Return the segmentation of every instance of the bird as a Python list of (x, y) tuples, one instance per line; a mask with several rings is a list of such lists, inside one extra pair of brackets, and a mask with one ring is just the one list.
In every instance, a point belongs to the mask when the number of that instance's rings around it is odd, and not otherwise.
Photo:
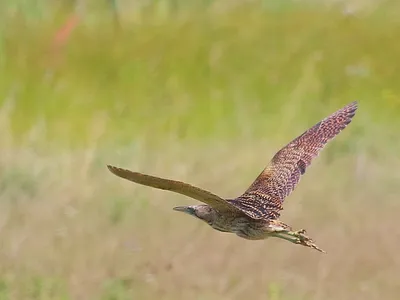
[(283, 239), (292, 243), (304, 246), (326, 253), (323, 249), (319, 248), (303, 229), (295, 230), (280, 220), (280, 216), (285, 199), (291, 194), (314, 159), (318, 156), (325, 145), (350, 124), (358, 107), (358, 102), (354, 101), (333, 113), (316, 124), (294, 139), (276, 153), (267, 165), (242, 195), (232, 199), (225, 199), (211, 192), (187, 183), (180, 181), (163, 178), (141, 173), (109, 165), (106, 166), (114, 175), (133, 182), (158, 189), (174, 192), (200, 201), (203, 204), (173, 207), (173, 210), (185, 213), (206, 223), (217, 231), (235, 234), (239, 237), (248, 240), (262, 240), (272, 237)]

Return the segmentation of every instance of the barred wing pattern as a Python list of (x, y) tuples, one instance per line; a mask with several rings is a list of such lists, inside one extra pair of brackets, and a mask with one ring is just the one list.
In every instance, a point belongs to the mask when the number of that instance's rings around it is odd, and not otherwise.
[(321, 121), (295, 139), (275, 154), (270, 163), (256, 179), (243, 195), (229, 202), (254, 219), (275, 219), (279, 218), (284, 199), (292, 192), (300, 180), (301, 176), (305, 173), (307, 168), (327, 143), (343, 130), (351, 121), (357, 109), (357, 102), (352, 102)]
[(174, 180), (166, 179), (158, 177), (148, 175), (108, 165), (108, 169), (114, 174), (120, 177), (136, 183), (148, 186), (159, 189), (164, 190), (175, 192), (192, 198), (202, 202), (210, 206), (219, 211), (223, 212), (242, 213), (239, 209), (229, 203), (229, 202), (210, 192), (183, 182)]

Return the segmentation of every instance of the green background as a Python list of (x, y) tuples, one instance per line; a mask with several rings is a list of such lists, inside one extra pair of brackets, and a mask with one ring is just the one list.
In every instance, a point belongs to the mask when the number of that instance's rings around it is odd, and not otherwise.
[[(400, 4), (395, 1), (218, 1), (85, 1), (7, 0), (0, 5), (0, 299), (250, 299), (397, 299), (400, 295), (399, 225), (400, 109)], [(228, 198), (240, 195), (281, 147), (329, 114), (356, 99), (360, 104), (353, 122), (317, 158), (285, 205), (282, 220), (297, 229), (304, 228), (327, 255), (280, 240), (246, 241), (235, 236), (214, 231), (202, 222), (172, 211), (172, 206), (197, 203), (193, 199), (132, 184), (109, 174), (105, 164), (112, 164), (151, 174), (186, 181)], [(66, 40), (60, 42), (60, 31), (75, 13), (80, 18)]]

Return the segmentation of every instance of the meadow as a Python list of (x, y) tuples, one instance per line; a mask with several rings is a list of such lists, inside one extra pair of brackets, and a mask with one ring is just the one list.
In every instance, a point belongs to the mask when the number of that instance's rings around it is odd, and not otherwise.
[[(137, 299), (269, 299), (273, 300), (398, 299), (400, 295), (400, 200), (400, 155), (400, 12), (399, 1), (217, 1), (81, 1), (76, 8), (71, 1), (8, 1), (0, 3), (0, 299), (95, 299), (114, 300)], [(173, 206), (197, 203), (194, 199), (133, 184), (113, 176), (106, 168), (107, 164), (188, 182), (227, 198), (241, 194), (282, 146), (331, 113), (354, 100), (360, 102), (354, 121), (317, 157), (285, 204), (281, 219), (296, 229), (304, 228), (327, 255), (280, 240), (248, 241), (213, 230), (198, 220), (172, 210)], [(68, 37), (61, 29), (74, 12), (78, 18)]]

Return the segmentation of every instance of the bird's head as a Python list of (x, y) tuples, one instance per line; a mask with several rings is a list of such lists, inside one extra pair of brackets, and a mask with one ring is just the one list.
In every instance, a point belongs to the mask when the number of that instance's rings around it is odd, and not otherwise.
[(195, 205), (191, 206), (184, 206), (174, 207), (173, 209), (176, 211), (184, 212), (185, 213), (195, 217), (209, 224), (210, 225), (212, 225), (214, 221), (217, 217), (217, 212), (211, 207), (207, 205)]

